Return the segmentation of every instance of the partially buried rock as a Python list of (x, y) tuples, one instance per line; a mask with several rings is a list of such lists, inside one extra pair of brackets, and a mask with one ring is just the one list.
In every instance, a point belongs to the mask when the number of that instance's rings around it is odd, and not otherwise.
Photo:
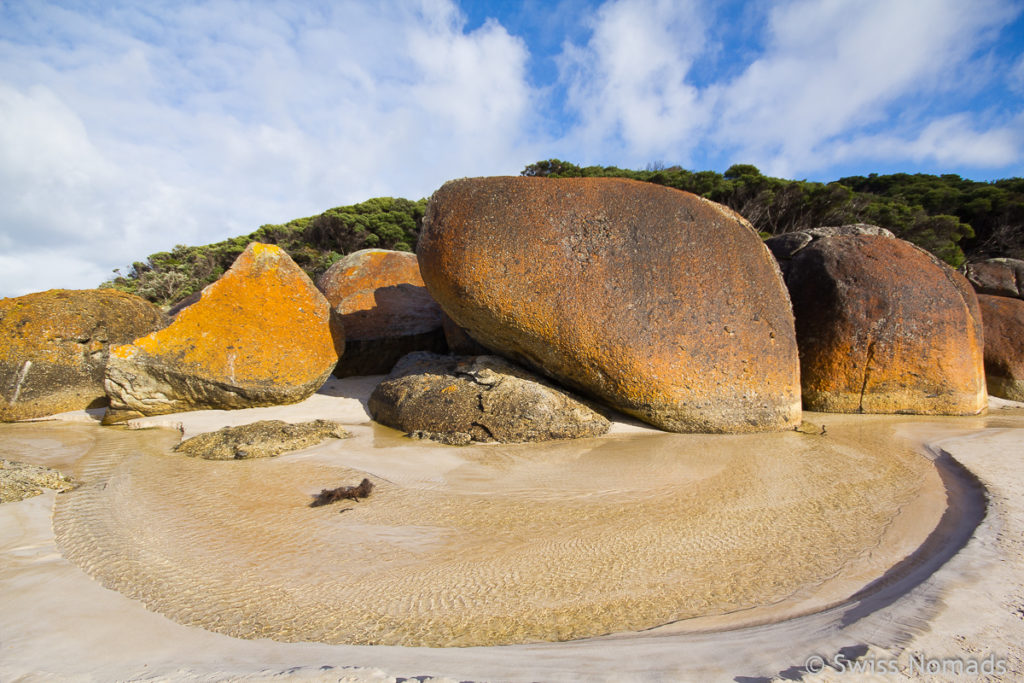
[(15, 502), (38, 495), (42, 494), (44, 488), (52, 489), (62, 493), (75, 487), (72, 479), (51, 468), (3, 459), (0, 459), (0, 503)]
[[(982, 361), (982, 326), (976, 297), (964, 277), (918, 247), (889, 235), (853, 230), (831, 234), (787, 235), (767, 242), (780, 261), (793, 304), (800, 355), (804, 409), (831, 412), (950, 414), (977, 414), (987, 407)], [(797, 237), (812, 238), (793, 250)]]
[(126, 345), (112, 349), (105, 384), (111, 403), (105, 423), (119, 422), (141, 415), (154, 415), (202, 409), (232, 409), (292, 403), (306, 399), (325, 383), (345, 346), (341, 324), (333, 320), (329, 305), (307, 276), (282, 249), (272, 245), (253, 243), (239, 256), (230, 270), (205, 289), (199, 301), (180, 311), (171, 326)]
[(179, 443), (173, 450), (189, 456), (212, 460), (231, 460), (273, 457), (280, 454), (316, 445), (328, 438), (346, 438), (350, 435), (340, 424), (325, 420), (317, 420), (304, 423), (292, 424), (277, 420), (266, 420), (235, 427), (227, 427), (214, 432), (203, 433)]
[(994, 258), (982, 262), (966, 264), (961, 269), (974, 288), (979, 294), (983, 294), (1024, 299), (1024, 261), (1018, 259), (1004, 258)]
[(463, 445), (473, 442), (498, 442), (507, 443), (588, 437), (604, 434), (610, 427), (608, 420), (579, 399), (502, 358), (491, 356), (469, 357), (446, 356), (418, 351), (403, 358), (388, 377), (377, 386), (369, 400), (369, 411), (375, 420), (385, 425), (444, 443)]
[(102, 407), (108, 403), (103, 383), (110, 347), (124, 344), (167, 325), (167, 319), (157, 307), (136, 296), (110, 289), (94, 290), (53, 290), (0, 300), (0, 421), (11, 421), (35, 418), (61, 412)]
[(318, 279), (317, 284), (344, 325), (346, 345), (334, 373), (338, 377), (358, 375), (386, 374), (403, 355), (418, 350), (442, 352), (447, 350), (441, 322), (441, 309), (424, 287), (415, 254), (381, 249), (367, 249), (350, 254), (335, 263)]
[(996, 296), (978, 295), (984, 327), (984, 360), (988, 392), (994, 396), (1017, 401), (1024, 401), (1024, 301), (1015, 298)]
[(601, 399), (616, 408), (669, 431), (740, 432), (791, 429), (801, 418), (797, 348), (788, 296), (777, 265), (750, 224), (732, 210), (689, 193), (648, 183), (608, 178), (561, 179), (508, 177), (465, 179), (447, 183), (430, 199), (418, 245), (421, 272), (428, 289), (453, 320), (487, 348), (542, 371), (567, 386)]

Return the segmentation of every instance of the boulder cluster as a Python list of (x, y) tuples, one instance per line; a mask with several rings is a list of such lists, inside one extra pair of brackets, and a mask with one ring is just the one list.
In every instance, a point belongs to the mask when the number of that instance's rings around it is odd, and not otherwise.
[[(316, 392), (330, 375), (386, 375), (369, 400), (370, 414), (382, 424), (446, 443), (510, 442), (595, 436), (606, 432), (611, 408), (666, 430), (684, 432), (740, 432), (786, 430), (801, 424), (802, 411), (973, 415), (986, 410), (988, 393), (1024, 401), (1024, 262), (1001, 258), (955, 270), (881, 227), (862, 225), (817, 228), (762, 240), (746, 220), (730, 209), (683, 191), (624, 179), (503, 177), (456, 180), (443, 185), (429, 201), (416, 254), (370, 249), (344, 256), (314, 283), (284, 252), (274, 245), (251, 243), (219, 281), (172, 309), (173, 319), (140, 298), (110, 290), (50, 291), (0, 301), (0, 420), (11, 421), (107, 405), (106, 424), (141, 416), (211, 408), (230, 409), (299, 402)], [(224, 457), (238, 458), (234, 441)]]

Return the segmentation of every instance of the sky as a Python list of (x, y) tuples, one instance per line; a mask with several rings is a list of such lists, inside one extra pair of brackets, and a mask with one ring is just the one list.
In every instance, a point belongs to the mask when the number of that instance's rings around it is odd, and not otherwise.
[(956, 173), (979, 181), (1024, 175), (1024, 0), (560, 0), (478, 2), (449, 0), (213, 1), (208, 2), (0, 0), (0, 297), (54, 288), (92, 288), (154, 252), (247, 234), (258, 228), (378, 196), (425, 198), (452, 177), (517, 174), (528, 164), (545, 159), (642, 169), (653, 164), (722, 172), (735, 163), (753, 164), (769, 175), (821, 181), (874, 172)]

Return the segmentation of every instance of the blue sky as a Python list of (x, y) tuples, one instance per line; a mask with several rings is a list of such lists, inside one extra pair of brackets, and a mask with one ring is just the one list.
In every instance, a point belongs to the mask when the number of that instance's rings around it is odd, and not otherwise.
[(1024, 174), (1024, 3), (999, 0), (803, 0), (768, 2), (654, 0), (471, 2), (464, 0), (289, 2), (11, 2), (0, 0), (0, 296), (10, 296), (53, 287), (89, 288), (110, 277), (112, 269), (178, 244), (203, 244), (374, 196), (424, 197), (452, 177), (516, 174), (528, 163), (547, 158), (638, 168), (654, 163), (723, 171), (734, 163), (752, 163), (768, 174), (825, 181), (866, 172), (957, 173), (980, 181)]

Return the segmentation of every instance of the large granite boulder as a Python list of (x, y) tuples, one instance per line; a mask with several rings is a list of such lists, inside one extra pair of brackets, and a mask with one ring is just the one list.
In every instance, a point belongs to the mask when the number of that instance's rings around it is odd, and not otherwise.
[(974, 288), (979, 294), (983, 294), (1024, 299), (1024, 261), (1018, 259), (1004, 258), (994, 258), (982, 262), (965, 264), (961, 269)]
[(984, 326), (984, 362), (988, 392), (995, 396), (1017, 401), (1024, 401), (1024, 299), (979, 294), (978, 298)]
[(465, 357), (416, 352), (401, 359), (388, 377), (377, 386), (369, 400), (369, 411), (375, 420), (390, 427), (445, 443), (463, 445), (473, 442), (496, 442), (509, 443), (586, 437), (604, 434), (610, 427), (609, 421), (579, 399), (504, 359), (494, 356)]
[(199, 301), (180, 311), (171, 326), (111, 351), (105, 383), (111, 403), (105, 422), (120, 422), (133, 417), (203, 409), (231, 409), (292, 403), (305, 399), (323, 385), (344, 349), (341, 324), (333, 320), (329, 304), (305, 273), (278, 246), (251, 243), (219, 280), (205, 288)]
[(110, 289), (95, 290), (53, 290), (0, 300), (0, 420), (7, 421), (35, 418), (61, 412), (101, 407), (107, 403), (103, 382), (110, 347), (124, 344), (167, 325), (167, 318), (156, 306), (136, 296)]
[(386, 374), (402, 356), (415, 350), (447, 351), (441, 320), (441, 309), (424, 287), (415, 254), (381, 249), (366, 249), (349, 254), (332, 265), (316, 282), (344, 325), (346, 342), (345, 351), (334, 371), (336, 376)]
[(455, 322), (487, 348), (540, 370), (567, 386), (599, 398), (618, 409), (669, 431), (738, 432), (787, 429), (800, 421), (798, 361), (791, 309), (778, 267), (752, 227), (734, 211), (694, 195), (658, 185), (611, 178), (560, 179), (503, 177), (455, 180), (444, 185), (429, 201), (418, 246), (421, 271), (428, 290)]
[(829, 412), (949, 414), (977, 414), (987, 407), (982, 360), (982, 327), (976, 296), (962, 276), (919, 247), (888, 235), (852, 230), (812, 238), (794, 251), (794, 237), (772, 238), (767, 243), (780, 261), (793, 304), (800, 355), (804, 409)]

